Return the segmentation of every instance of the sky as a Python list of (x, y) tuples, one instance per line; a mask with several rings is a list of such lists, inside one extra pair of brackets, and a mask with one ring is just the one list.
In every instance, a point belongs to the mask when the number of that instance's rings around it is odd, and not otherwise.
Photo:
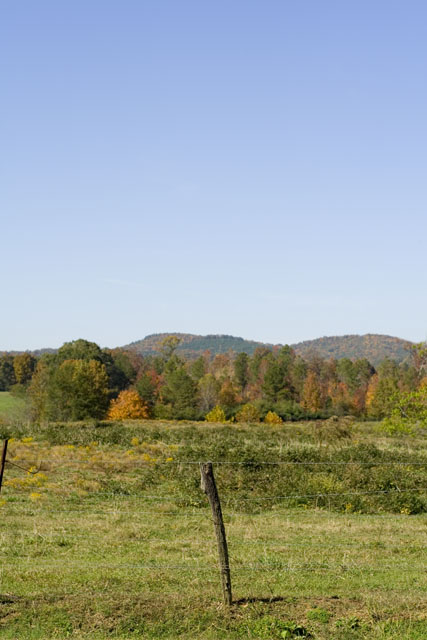
[(0, 350), (22, 350), (57, 346), (81, 337), (109, 347), (123, 345), (152, 333), (177, 331), (201, 334), (229, 334), (272, 343), (293, 343), (326, 335), (383, 333), (417, 341), (427, 339), (427, 4), (422, 0), (168, 0), (0, 0), (0, 271), (1, 277)]

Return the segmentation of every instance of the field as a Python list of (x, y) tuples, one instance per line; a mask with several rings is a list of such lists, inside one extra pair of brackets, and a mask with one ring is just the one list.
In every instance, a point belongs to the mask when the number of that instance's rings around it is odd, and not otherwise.
[[(0, 638), (26, 640), (58, 638), (108, 638), (275, 639), (302, 637), (322, 639), (421, 639), (427, 637), (427, 497), (427, 448), (424, 436), (387, 435), (375, 424), (287, 424), (275, 427), (156, 422), (51, 425), (38, 430), (22, 427), (12, 432), (3, 426), (2, 437), (12, 437), (7, 458), (17, 466), (7, 464), (1, 496), (0, 540), (2, 560), (0, 598)], [(200, 487), (198, 460), (212, 460), (223, 508), (229, 546), (233, 596), (231, 609), (222, 604), (215, 540), (209, 508)]]
[(12, 395), (8, 392), (0, 392), (0, 416), (4, 415), (8, 415), (13, 412), (21, 409), (25, 405), (25, 401)]

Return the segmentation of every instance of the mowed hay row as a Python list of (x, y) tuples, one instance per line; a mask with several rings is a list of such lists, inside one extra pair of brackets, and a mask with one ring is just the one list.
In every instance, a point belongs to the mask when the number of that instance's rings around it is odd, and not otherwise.
[[(374, 425), (354, 425), (352, 437), (344, 442), (317, 444), (312, 424), (302, 424), (268, 428), (250, 424), (246, 427), (144, 422), (131, 424), (53, 425), (37, 433), (20, 434), (9, 445), (9, 459), (18, 466), (7, 465), (1, 497), (0, 545), (2, 558), (0, 638), (109, 637), (268, 638), (299, 637), (332, 638), (426, 638), (426, 604), (427, 582), (426, 448), (421, 439), (389, 437), (377, 433)], [(229, 547), (234, 602), (230, 610), (223, 606), (211, 513), (200, 487), (200, 475), (197, 460), (212, 460), (222, 503)]]

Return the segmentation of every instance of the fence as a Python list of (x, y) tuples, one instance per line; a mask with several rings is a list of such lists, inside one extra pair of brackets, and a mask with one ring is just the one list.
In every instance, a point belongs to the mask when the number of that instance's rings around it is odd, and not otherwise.
[[(279, 494), (275, 495), (226, 497), (221, 501), (225, 507), (225, 524), (214, 476), (214, 467), (251, 467), (251, 461), (238, 461), (218, 460), (212, 463), (194, 460), (155, 461), (155, 466), (177, 466), (181, 468), (199, 466), (201, 475), (201, 487), (206, 494), (211, 508), (211, 516), (206, 510), (207, 501), (201, 494), (197, 502), (192, 495), (182, 495), (143, 493), (133, 495), (97, 491), (93, 494), (96, 499), (104, 497), (117, 504), (114, 508), (125, 514), (123, 507), (127, 502), (135, 500), (148, 505), (176, 504), (176, 510), (161, 510), (144, 507), (143, 514), (148, 517), (161, 516), (173, 518), (199, 518), (212, 520), (217, 539), (219, 566), (224, 602), (228, 605), (232, 604), (231, 572), (256, 572), (277, 571), (291, 573), (334, 570), (338, 567), (326, 562), (314, 562), (286, 563), (279, 558), (273, 561), (234, 563), (228, 552), (226, 533), (226, 524), (234, 519), (250, 518), (264, 522), (270, 518), (279, 518), (289, 514), (286, 503), (305, 498), (332, 502), (336, 497), (375, 496), (384, 496), (388, 494), (422, 494), (427, 491), (427, 486), (397, 487), (377, 490)], [(368, 462), (355, 460), (341, 461), (292, 461), (274, 460), (258, 461), (252, 465), (281, 469), (286, 465), (300, 468), (329, 467), (346, 467), (353, 464), (362, 467), (384, 467), (397, 468), (401, 466), (424, 470), (427, 462), (403, 459), (396, 461), (372, 461)], [(150, 562), (132, 563), (98, 563), (96, 567), (113, 570), (143, 570), (159, 572), (185, 571), (194, 572), (212, 572), (212, 565), (204, 566), (198, 563), (154, 563)], [(33, 467), (27, 467), (7, 457), (8, 441), (4, 442), (0, 471), (0, 491), (5, 470), (8, 465), (35, 476), (47, 465), (51, 471), (68, 470), (68, 463), (58, 464), (57, 460), (35, 460)], [(240, 509), (250, 503), (255, 505), (267, 503), (282, 504), (283, 508), (249, 513)], [(307, 550), (307, 546), (294, 544), (281, 539), (276, 542), (279, 547)], [(69, 505), (63, 513), (86, 512), (81, 503), (75, 506)], [(389, 567), (371, 568), (372, 572), (399, 568), (399, 563), (391, 563)], [(174, 540), (177, 546), (193, 542), (192, 538)], [(241, 543), (265, 545), (265, 540), (246, 540)], [(412, 570), (423, 572), (427, 567), (422, 564), (414, 564)], [(346, 544), (342, 548), (363, 549), (363, 545)], [(399, 517), (383, 513), (375, 516), (390, 519)], [(30, 563), (35, 560), (30, 556), (21, 556), (22, 564), (28, 559)], [(191, 503), (192, 512), (182, 506), (183, 501)], [(318, 548), (330, 548), (330, 543), (317, 543)], [(356, 565), (347, 569), (354, 572), (361, 571)], [(78, 464), (83, 466), (91, 461), (78, 460)], [(90, 496), (84, 506), (91, 507)], [(401, 565), (402, 570), (408, 571), (408, 565)], [(43, 563), (37, 562), (38, 569), (43, 568)], [(153, 462), (139, 463), (153, 466)], [(270, 544), (277, 541), (270, 539)]]

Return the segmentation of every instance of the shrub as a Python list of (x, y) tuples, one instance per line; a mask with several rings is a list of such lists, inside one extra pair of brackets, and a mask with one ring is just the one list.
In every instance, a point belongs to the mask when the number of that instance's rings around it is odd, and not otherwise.
[(111, 401), (108, 413), (107, 418), (113, 420), (140, 419), (148, 418), (148, 408), (141, 399), (137, 391), (131, 390), (123, 390), (117, 398)]
[(315, 421), (312, 425), (313, 434), (319, 445), (326, 444), (335, 444), (339, 441), (344, 440), (351, 440), (352, 436), (351, 425), (354, 419), (350, 417), (339, 418), (338, 416), (332, 416), (325, 420)]
[(331, 617), (331, 613), (325, 609), (318, 607), (312, 609), (307, 612), (307, 619), (313, 621), (320, 622), (326, 624), (328, 623)]
[(281, 400), (273, 406), (269, 408), (280, 416), (283, 420), (288, 421), (293, 421), (307, 419), (309, 415), (300, 405), (295, 402), (291, 400)]
[(228, 420), (226, 420), (226, 416), (224, 410), (218, 405), (216, 405), (210, 412), (206, 414), (205, 419), (207, 422), (216, 423), (224, 423)]
[(413, 434), (416, 430), (427, 426), (427, 386), (422, 386), (417, 391), (407, 392), (398, 392), (393, 395), (390, 400), (393, 404), (393, 408), (389, 416), (384, 419), (382, 425), (383, 430), (387, 432), (391, 435), (400, 434)]
[[(264, 616), (252, 622), (251, 627), (250, 625), (251, 636), (261, 640), (262, 639), (271, 640), (276, 639), (309, 638), (313, 637), (305, 627), (292, 621), (281, 620), (265, 614)], [(247, 630), (247, 623), (246, 623), (245, 626)]]
[(278, 414), (273, 411), (268, 411), (264, 419), (264, 423), (272, 425), (278, 425), (283, 423), (282, 419)]
[(247, 423), (254, 422), (260, 422), (260, 414), (258, 408), (251, 404), (247, 403), (241, 408), (236, 415), (237, 422)]

